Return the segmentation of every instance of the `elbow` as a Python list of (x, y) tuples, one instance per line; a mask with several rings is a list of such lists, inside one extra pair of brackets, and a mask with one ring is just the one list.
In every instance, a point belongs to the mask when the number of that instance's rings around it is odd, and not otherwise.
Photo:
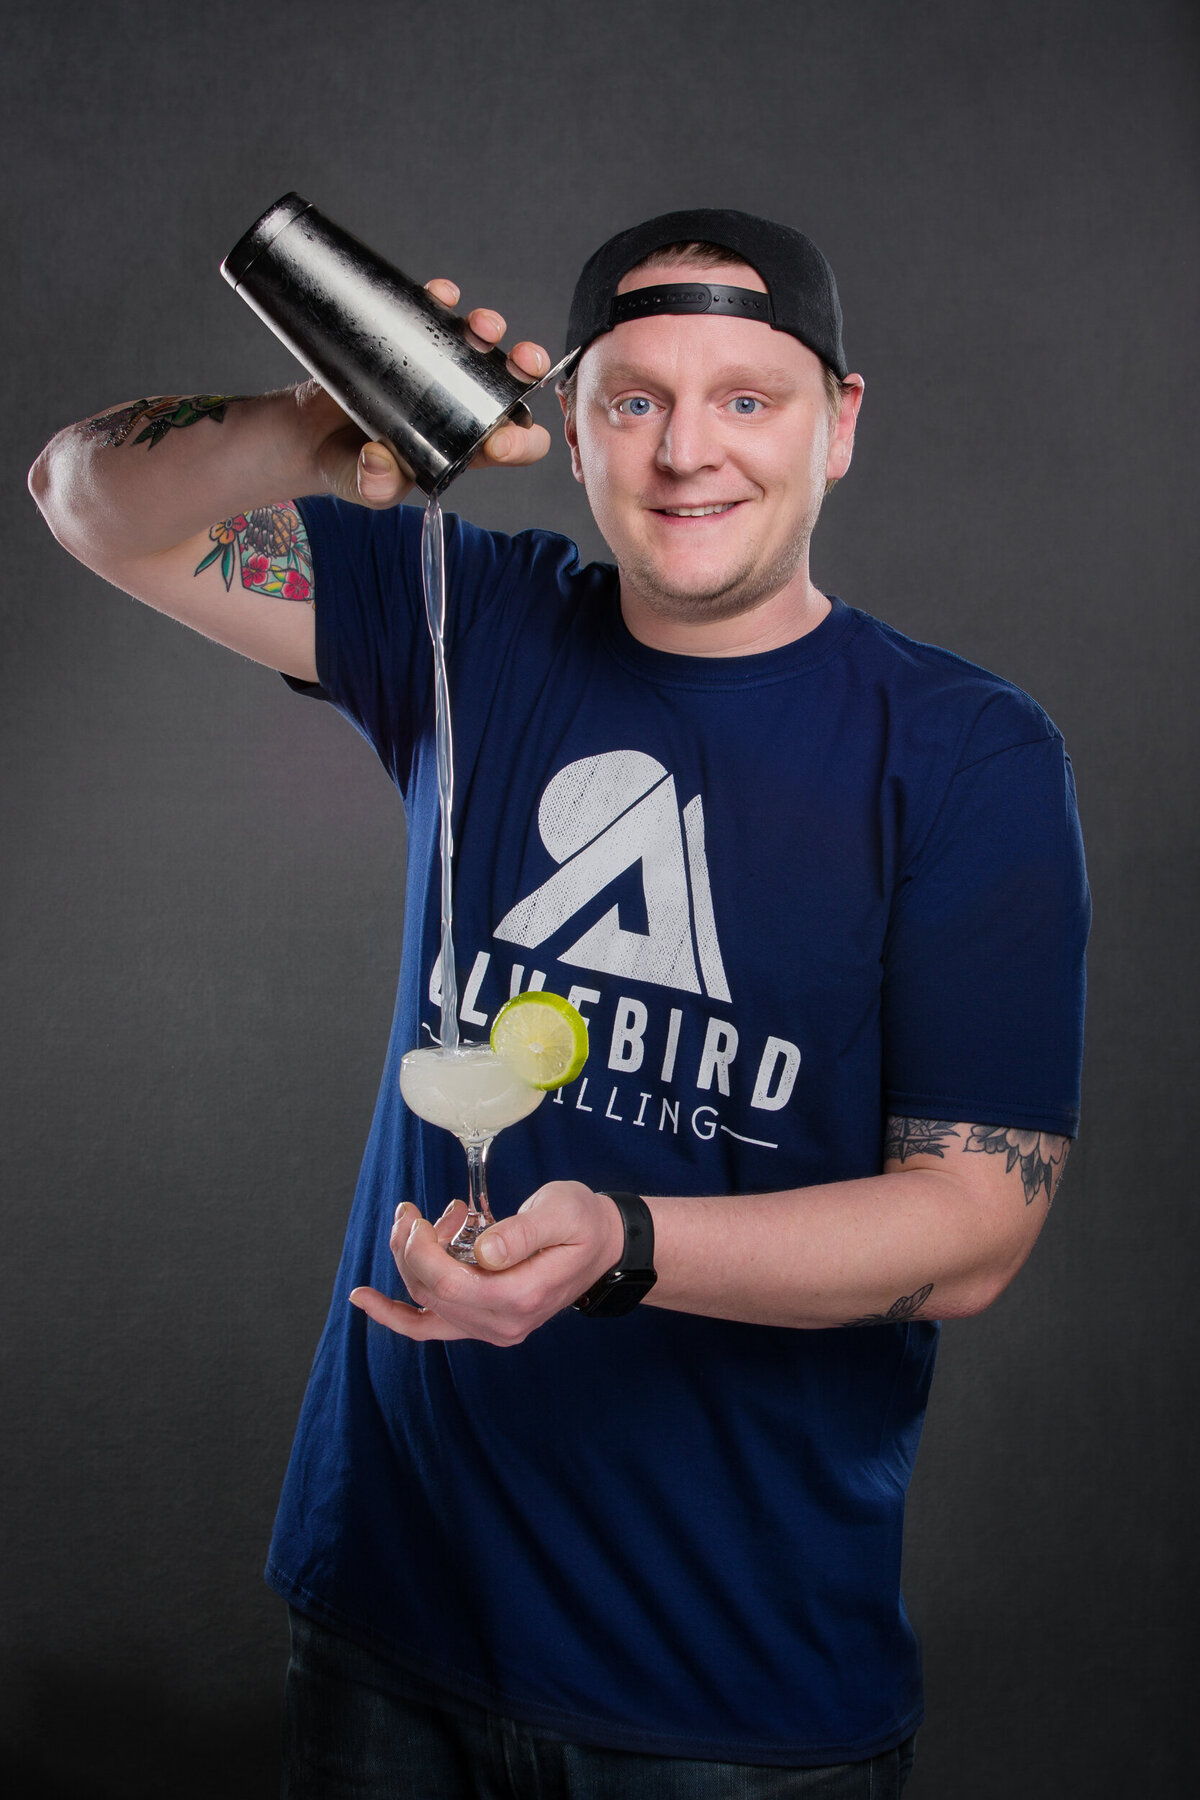
[(988, 1310), (1005, 1290), (1011, 1277), (980, 1276), (961, 1286), (957, 1291), (952, 1305), (942, 1310), (941, 1315), (944, 1319), (976, 1317)]
[(59, 434), (41, 453), (29, 469), (27, 480), (28, 490), (55, 539), (71, 554), (86, 562), (85, 547), (90, 539), (85, 516), (80, 507), (82, 488), (74, 460), (63, 440), (66, 434)]
[(46, 514), (51, 487), (50, 464), (50, 450), (48, 446), (33, 463), (28, 473), (27, 484), (29, 492), (42, 513)]
[(1007, 1290), (1026, 1261), (1029, 1253), (1028, 1247), (1022, 1247), (1019, 1253), (998, 1257), (978, 1268), (956, 1286), (953, 1298), (955, 1303), (941, 1313), (942, 1318), (978, 1316), (989, 1309)]
[(41, 453), (28, 471), (27, 484), (29, 492), (51, 531), (59, 542), (67, 544), (67, 511), (64, 494), (65, 484), (60, 471), (56, 468), (57, 458), (55, 452), (57, 440), (53, 440)]

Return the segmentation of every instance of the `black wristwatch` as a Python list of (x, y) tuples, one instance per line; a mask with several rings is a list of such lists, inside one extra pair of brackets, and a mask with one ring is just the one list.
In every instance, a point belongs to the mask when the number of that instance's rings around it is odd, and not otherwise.
[(633, 1310), (655, 1284), (658, 1277), (653, 1265), (654, 1243), (653, 1216), (644, 1199), (635, 1193), (606, 1191), (621, 1213), (625, 1236), (621, 1260), (573, 1303), (575, 1309), (589, 1317), (608, 1318), (623, 1316)]

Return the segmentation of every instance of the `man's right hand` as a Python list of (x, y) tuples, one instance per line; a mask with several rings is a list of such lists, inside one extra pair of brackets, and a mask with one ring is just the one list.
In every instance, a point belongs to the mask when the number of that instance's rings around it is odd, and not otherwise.
[[(413, 488), (412, 478), (385, 443), (365, 441), (364, 435), (315, 383), (306, 384), (313, 392), (311, 404), (316, 407), (323, 403), (337, 414), (327, 437), (318, 444), (317, 461), (326, 488), (345, 500), (382, 510), (400, 503)], [(550, 433), (541, 425), (522, 426), (509, 422), (496, 429), (473, 460), (471, 467), (513, 467), (533, 463), (544, 457), (550, 448)], [(521, 340), (507, 355), (508, 370), (518, 378), (538, 380), (550, 370), (551, 360), (543, 346)], [(466, 318), (472, 332), (483, 345), (494, 346), (500, 342), (507, 327), (503, 316), (491, 309), (473, 309)], [(458, 303), (461, 292), (454, 282), (438, 277), (425, 285), (434, 297), (453, 309)]]

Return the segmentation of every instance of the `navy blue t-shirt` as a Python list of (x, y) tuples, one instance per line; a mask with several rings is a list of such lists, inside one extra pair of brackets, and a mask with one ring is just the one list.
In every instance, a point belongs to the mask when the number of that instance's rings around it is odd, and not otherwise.
[[(1058, 732), (1026, 694), (943, 650), (916, 643), (838, 600), (816, 630), (781, 649), (741, 658), (691, 658), (648, 649), (624, 629), (613, 568), (581, 565), (571, 543), (538, 531), (505, 538), (447, 519), (447, 634), (455, 745), (455, 941), (462, 1035), (480, 1041), (509, 993), (537, 985), (571, 996), (589, 1020), (591, 1051), (584, 1077), (496, 1140), (488, 1173), (496, 1214), (506, 1215), (548, 1178), (677, 1195), (774, 1191), (878, 1173), (886, 1112), (1076, 1133), (1087, 895), (1069, 764)], [(451, 1136), (408, 1115), (397, 1088), (400, 1055), (438, 1033), (438, 867), (432, 664), (419, 585), (421, 513), (302, 502), (316, 566), (318, 687), (370, 740), (404, 799), (409, 832), (403, 962), (390, 1047), (327, 1325), (315, 1360), (272, 1545), (269, 1580), (300, 1609), (461, 1694), (583, 1742), (678, 1756), (799, 1766), (868, 1757), (904, 1739), (920, 1720), (920, 1661), (899, 1588), (903, 1509), (934, 1362), (938, 1327), (918, 1321), (868, 1329), (788, 1330), (641, 1308), (619, 1322), (561, 1314), (510, 1351), (470, 1342), (415, 1344), (371, 1325), (345, 1298), (358, 1283), (401, 1292), (387, 1237), (400, 1199), (436, 1216), (463, 1189), (464, 1155)]]

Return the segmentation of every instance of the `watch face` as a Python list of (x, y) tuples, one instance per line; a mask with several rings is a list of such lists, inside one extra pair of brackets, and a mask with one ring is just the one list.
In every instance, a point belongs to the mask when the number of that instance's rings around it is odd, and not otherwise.
[(654, 1270), (618, 1270), (609, 1272), (575, 1303), (575, 1308), (590, 1317), (620, 1317), (632, 1311), (656, 1282), (658, 1276)]

